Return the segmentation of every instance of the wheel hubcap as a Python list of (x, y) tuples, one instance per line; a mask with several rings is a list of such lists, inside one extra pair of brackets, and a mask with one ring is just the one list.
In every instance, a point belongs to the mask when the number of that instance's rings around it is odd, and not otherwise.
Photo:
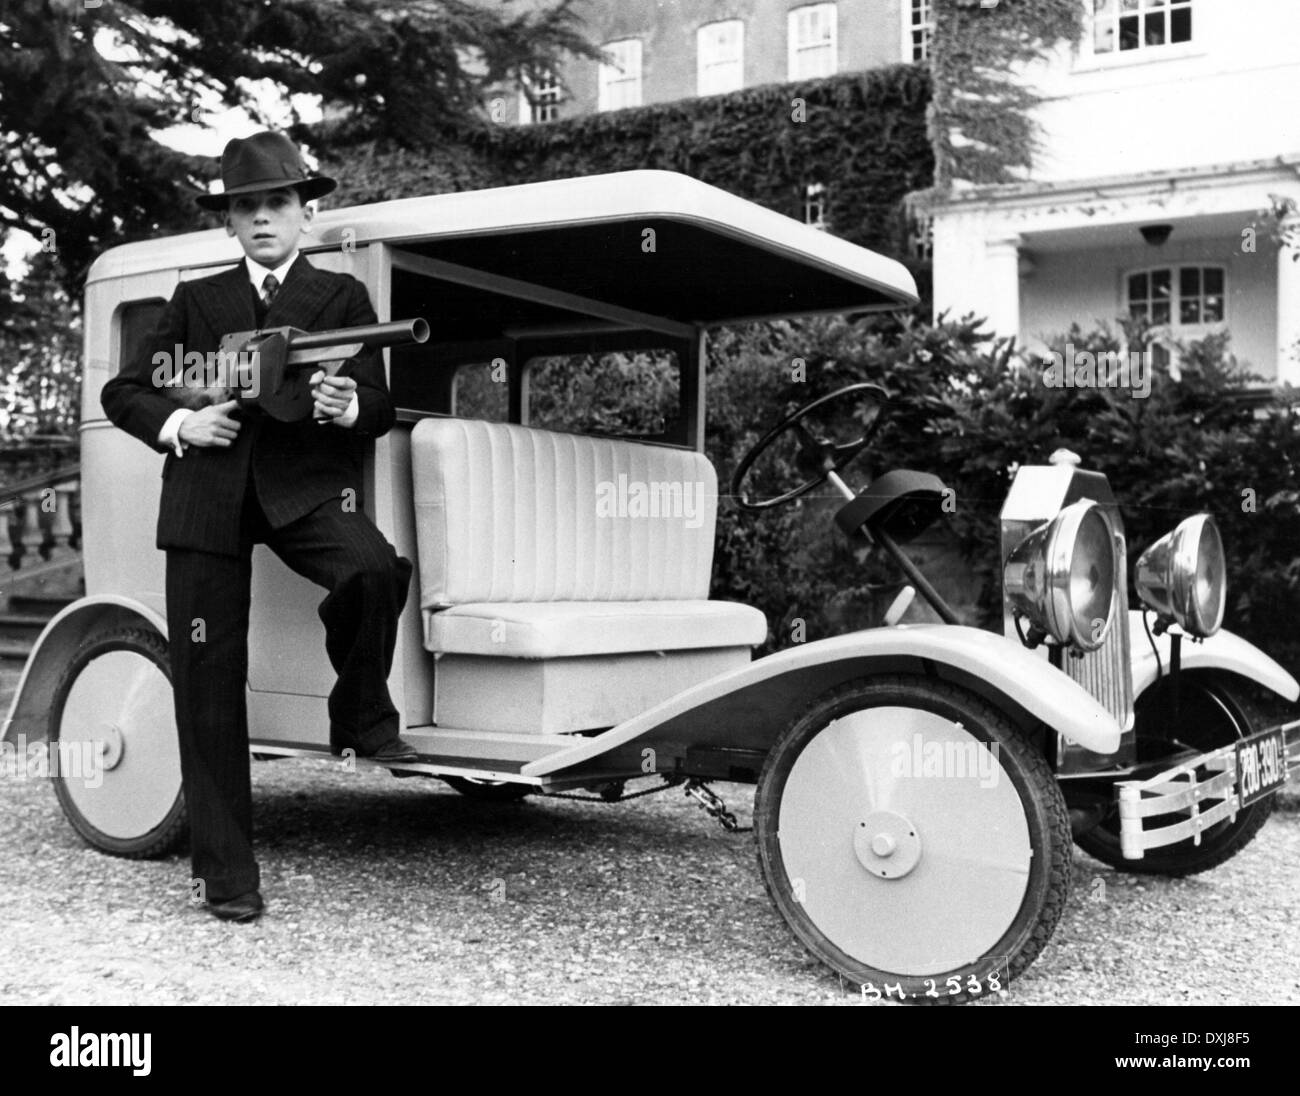
[(859, 824), (853, 835), (854, 850), (859, 861), (866, 870), (881, 879), (896, 880), (903, 878), (915, 868), (921, 858), (921, 842), (914, 825), (903, 815), (884, 810), (873, 812)]
[(121, 730), (115, 725), (110, 724), (103, 730), (101, 738), (97, 740), (96, 745), (98, 757), (102, 771), (107, 772), (115, 769), (122, 759), (124, 748), (124, 742)]

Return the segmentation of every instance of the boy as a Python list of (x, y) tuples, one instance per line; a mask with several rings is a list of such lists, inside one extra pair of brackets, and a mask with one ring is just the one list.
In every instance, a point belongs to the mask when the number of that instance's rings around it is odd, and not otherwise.
[(395, 417), (378, 351), (365, 351), (333, 378), (318, 370), (311, 380), (317, 418), (287, 424), (223, 397), (158, 386), (157, 354), (214, 352), (225, 333), (276, 326), (323, 330), (376, 322), (365, 288), (355, 278), (317, 270), (297, 251), (315, 216), (310, 201), (335, 189), (334, 180), (307, 172), (293, 143), (279, 133), (265, 132), (228, 142), (220, 162), (224, 193), (197, 198), (202, 207), (223, 212), (227, 234), (237, 237), (246, 257), (238, 266), (208, 278), (179, 283), (145, 351), (105, 385), (100, 400), (111, 422), (166, 455), (156, 545), (166, 551), (166, 594), (170, 655), (184, 788), (191, 832), (193, 875), (210, 912), (227, 921), (252, 921), (264, 908), (253, 844), (245, 689), (252, 545), (263, 541), (290, 567), (330, 591), (318, 610), (326, 629), (326, 650), (338, 677), (329, 701), (331, 747), (386, 761), (411, 760), (417, 752), (398, 736), (399, 720), (387, 688), (399, 618), (412, 569), (359, 509), (344, 502), (359, 497), (362, 446), (390, 429)]

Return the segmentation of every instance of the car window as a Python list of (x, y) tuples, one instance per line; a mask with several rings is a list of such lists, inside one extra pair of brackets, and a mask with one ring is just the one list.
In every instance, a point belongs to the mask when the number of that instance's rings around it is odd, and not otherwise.
[(526, 365), (529, 382), (529, 425), (537, 427), (576, 433), (653, 438), (674, 433), (681, 411), (681, 386), (680, 363), (676, 351), (665, 349), (638, 350), (531, 357)]
[(152, 298), (126, 303), (120, 306), (117, 346), (112, 368), (114, 374), (120, 372), (123, 364), (131, 361), (145, 351), (149, 339), (166, 304), (162, 298)]
[(509, 415), (509, 382), (508, 371), (504, 359), (496, 359), (495, 362), (483, 362), (460, 365), (456, 370), (453, 391), (453, 411), (456, 416), (496, 422), (507, 422)]

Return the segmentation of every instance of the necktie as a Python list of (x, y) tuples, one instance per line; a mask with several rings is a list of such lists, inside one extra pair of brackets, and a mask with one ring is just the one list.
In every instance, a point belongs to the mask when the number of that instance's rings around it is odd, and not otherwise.
[(273, 273), (268, 273), (263, 280), (262, 286), (261, 297), (264, 304), (269, 308), (273, 301), (278, 291), (280, 284), (278, 280)]

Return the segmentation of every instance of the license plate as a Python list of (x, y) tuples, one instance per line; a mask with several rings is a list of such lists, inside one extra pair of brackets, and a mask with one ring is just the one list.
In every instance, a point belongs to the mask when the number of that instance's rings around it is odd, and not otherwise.
[(1236, 743), (1237, 778), (1240, 807), (1246, 807), (1274, 791), (1286, 782), (1288, 776), (1285, 733), (1282, 727), (1258, 732)]

